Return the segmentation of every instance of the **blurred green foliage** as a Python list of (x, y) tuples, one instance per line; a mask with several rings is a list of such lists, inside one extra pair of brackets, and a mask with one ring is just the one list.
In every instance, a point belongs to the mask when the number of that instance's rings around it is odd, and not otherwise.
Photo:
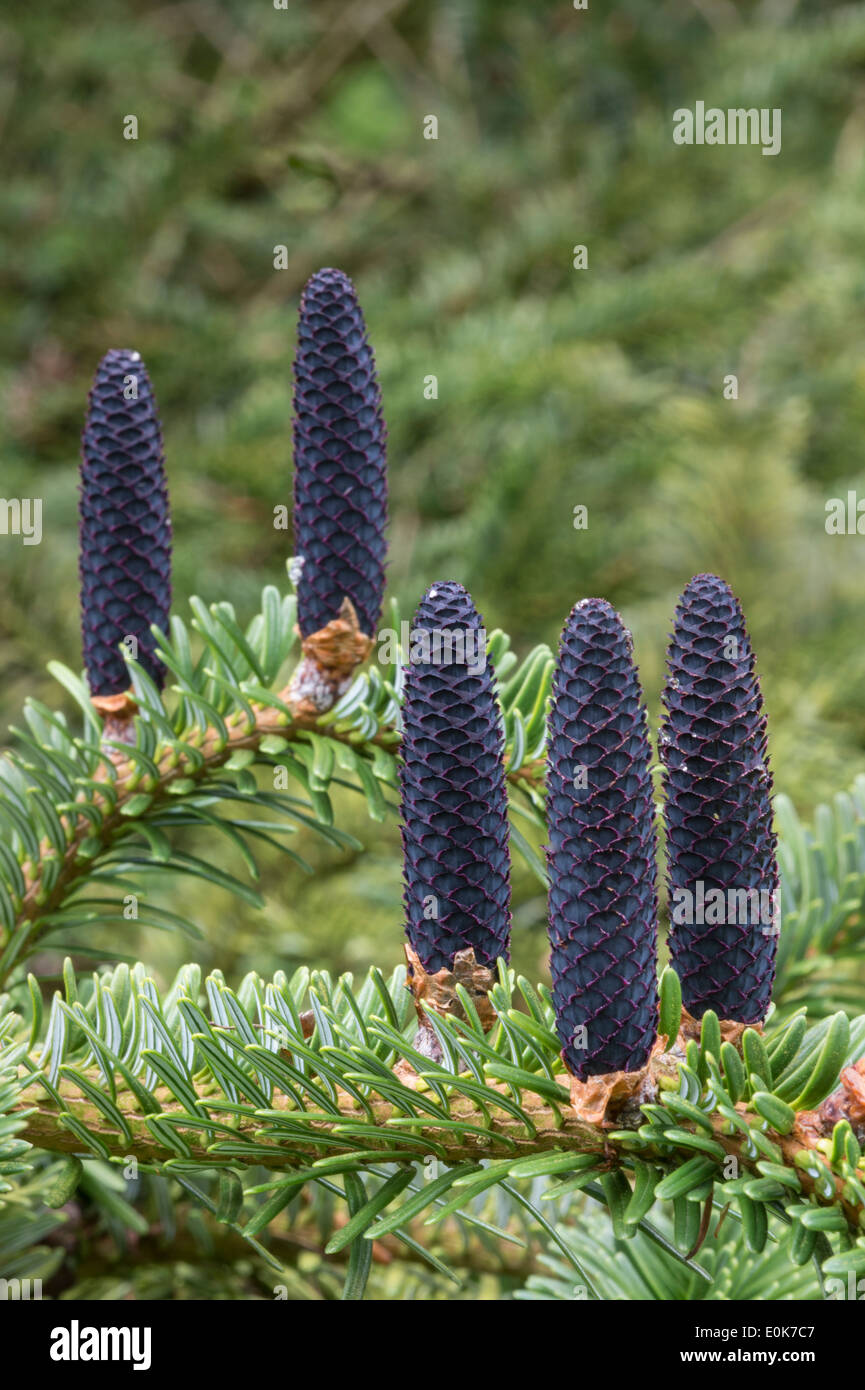
[[(449, 576), (467, 583), (490, 627), (505, 627), (519, 651), (556, 636), (570, 605), (585, 594), (608, 596), (631, 625), (650, 709), (655, 717), (675, 596), (695, 571), (718, 571), (736, 588), (749, 619), (767, 697), (776, 783), (805, 812), (865, 769), (865, 540), (825, 534), (825, 501), (861, 485), (865, 391), (865, 6), (788, 0), (619, 0), (615, 7), (506, 0), (369, 0), (362, 4), (220, 0), (14, 4), (0, 17), (0, 134), (4, 155), (0, 297), (3, 494), (44, 498), (42, 545), (0, 536), (0, 629), (5, 723), (29, 692), (56, 702), (44, 661), (80, 664), (76, 588), (76, 455), (86, 392), (97, 360), (108, 347), (135, 346), (147, 361), (163, 414), (176, 540), (175, 600), (231, 598), (245, 619), (265, 581), (283, 582), (290, 537), (272, 526), (273, 507), (291, 499), (291, 366), (297, 297), (308, 274), (328, 263), (354, 276), (377, 353), (389, 426), (392, 509), (391, 585), (408, 613), (428, 583)], [(370, 847), (354, 858), (304, 847), (320, 870), (312, 880), (263, 861), (266, 914), (199, 894), (203, 964), (235, 972), (307, 960), (337, 969), (395, 960), (402, 939), (397, 827), (372, 828), (361, 805), (342, 806), (342, 822)], [(782, 108), (783, 151), (773, 159), (754, 147), (676, 147), (672, 111), (695, 103)], [(536, 884), (517, 874), (515, 962), (535, 977), (544, 963), (543, 902)], [(185, 940), (137, 941), (131, 923), (106, 948), (142, 955), (168, 974), (191, 950)], [(576, 244), (588, 246), (588, 269), (572, 268)], [(422, 138), (427, 115), (438, 116), (438, 140)], [(128, 114), (139, 119), (139, 139), (122, 138)], [(738, 400), (723, 398), (727, 375), (739, 377)], [(576, 505), (588, 506), (588, 529), (573, 528)], [(288, 269), (273, 269), (278, 245), (287, 246)]]

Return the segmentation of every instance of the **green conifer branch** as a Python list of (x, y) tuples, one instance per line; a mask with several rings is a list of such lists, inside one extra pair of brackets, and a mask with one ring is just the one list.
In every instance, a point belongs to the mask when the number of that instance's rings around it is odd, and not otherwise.
[[(685, 1241), (706, 1202), (736, 1203), (751, 1249), (763, 1248), (773, 1212), (789, 1221), (797, 1250), (820, 1254), (826, 1272), (861, 1271), (865, 1262), (865, 1181), (859, 1112), (839, 1083), (865, 1045), (865, 1020), (836, 1016), (802, 1031), (795, 1019), (742, 1035), (740, 1048), (720, 1040), (717, 1018), (706, 1014), (699, 1039), (682, 1036), (677, 1051), (659, 1054), (655, 1097), (621, 1111), (618, 1131), (591, 1124), (573, 1112), (555, 1036), (549, 995), (503, 968), (491, 994), (497, 1025), (486, 1035), (477, 1022), (436, 1017), (432, 1022), (444, 1052), (440, 1065), (417, 1053), (402, 969), (388, 983), (374, 970), (356, 991), (349, 976), (334, 982), (327, 974), (246, 978), (236, 993), (216, 973), (202, 983), (197, 967), (186, 967), (162, 996), (141, 967), (120, 967), (85, 990), (69, 978), (66, 997), (55, 997), (41, 1054), (24, 1061), (10, 1113), (21, 1118), (20, 1138), (39, 1148), (129, 1163), (180, 1177), (222, 1171), (236, 1188), (246, 1234), (255, 1237), (305, 1184), (322, 1184), (339, 1193), (352, 1176), (381, 1184), (346, 1228), (346, 1241), (395, 1231), (424, 1212), (438, 1222), (495, 1184), (519, 1196), (522, 1181), (546, 1179), (551, 1196), (592, 1189), (609, 1205), (620, 1237), (635, 1234), (655, 1200), (671, 1201)], [(517, 986), (526, 1012), (512, 1007)]]
[[(0, 986), (61, 920), (71, 901), (97, 879), (109, 856), (138, 835), (154, 865), (183, 868), (164, 843), (166, 829), (196, 821), (221, 827), (195, 804), (203, 794), (228, 803), (230, 828), (232, 802), (296, 816), (338, 843), (347, 842), (334, 827), (327, 791), (332, 780), (363, 793), (374, 819), (385, 815), (383, 791), (395, 787), (394, 753), (399, 750), (399, 660), (361, 670), (332, 709), (320, 714), (295, 699), (285, 661), (293, 645), (294, 599), (268, 587), (263, 593), (261, 611), (242, 634), (229, 604), (205, 606), (193, 598), (194, 626), (205, 644), (204, 654), (194, 663), (189, 634), (180, 619), (172, 620), (172, 641), (159, 633), (159, 653), (177, 680), (164, 698), (137, 663), (128, 663), (139, 712), (130, 723), (132, 737), (120, 742), (108, 738), (82, 682), (60, 666), (52, 670), (77, 700), (86, 718), (82, 737), (73, 737), (62, 716), (32, 702), (24, 710), (29, 729), (17, 732), (17, 745), (0, 769), (0, 823), (5, 824), (9, 842), (0, 853)], [(525, 803), (522, 813), (541, 824), (543, 721), (552, 660), (542, 646), (518, 666), (504, 634), (492, 633), (488, 642), (503, 672), (516, 668), (513, 678), (499, 688), (506, 728), (509, 784)], [(254, 764), (285, 768), (302, 793), (303, 803), (260, 790), (251, 769)], [(531, 861), (533, 851), (516, 831), (515, 838)], [(391, 619), (399, 632), (398, 612)]]

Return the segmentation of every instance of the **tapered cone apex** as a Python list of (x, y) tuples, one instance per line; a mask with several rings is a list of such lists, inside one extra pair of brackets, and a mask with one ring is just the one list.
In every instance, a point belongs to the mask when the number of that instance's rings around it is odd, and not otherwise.
[(657, 925), (656, 844), (647, 721), (629, 635), (614, 609), (603, 599), (586, 599), (575, 605), (562, 632), (550, 711), (547, 780), (549, 923), (553, 993), (557, 1024), (566, 1064), (579, 1080), (619, 1071), (635, 1072), (646, 1065), (656, 1038), (658, 1015), (656, 948)]
[(485, 634), (471, 598), (460, 584), (449, 582), (432, 585), (420, 603), (413, 622), (411, 657), (406, 667), (400, 778), (406, 935), (427, 973), (453, 967), (456, 952), (472, 947), (479, 966), (492, 966), (499, 957), (507, 957), (510, 931), (509, 834), (502, 731), (491, 669), (486, 663)]
[(123, 642), (161, 689), (166, 671), (156, 656), (150, 624), (168, 627), (171, 593), (171, 528), (160, 425), (149, 377), (138, 352), (112, 349), (99, 364), (90, 394), (83, 435), (80, 480), (80, 548), (79, 561), (83, 657), (92, 696), (113, 696), (129, 689), (129, 673), (118, 645)]
[(338, 617), (345, 597), (352, 601), (362, 634), (375, 637), (383, 600), (386, 550), (384, 533), (387, 517), (386, 434), (373, 352), (352, 281), (338, 269), (321, 269), (308, 281), (301, 299), (294, 376), (294, 535), (296, 556), (304, 561), (297, 587), (299, 628), (305, 638)]
[(713, 575), (698, 575), (688, 584), (678, 604), (668, 655), (660, 752), (664, 767), (666, 837), (671, 927), (671, 962), (680, 977), (685, 1008), (697, 1019), (710, 1009), (726, 1020), (755, 1024), (764, 1018), (770, 1002), (777, 942), (775, 912), (778, 875), (771, 803), (772, 781), (768, 765), (766, 723), (754, 657), (739, 603), (726, 583)]

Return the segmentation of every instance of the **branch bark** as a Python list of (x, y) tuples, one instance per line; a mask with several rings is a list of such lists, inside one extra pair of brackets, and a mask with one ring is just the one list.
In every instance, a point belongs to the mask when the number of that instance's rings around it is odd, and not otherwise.
[[(471, 1161), (527, 1158), (557, 1150), (580, 1154), (595, 1153), (606, 1170), (618, 1167), (630, 1156), (626, 1140), (610, 1136), (609, 1130), (580, 1118), (569, 1104), (569, 1077), (557, 1077), (562, 1101), (554, 1106), (540, 1096), (523, 1091), (521, 1104), (536, 1132), (527, 1134), (524, 1122), (504, 1110), (495, 1111), (495, 1094), (507, 1095), (506, 1085), (488, 1082), (487, 1114), (465, 1097), (452, 1097), (449, 1116), (459, 1127), (444, 1129), (434, 1123), (412, 1133), (417, 1139), (416, 1148), (388, 1139), (389, 1121), (399, 1121), (403, 1112), (384, 1099), (368, 1098), (381, 1139), (362, 1143), (371, 1150), (380, 1151), (384, 1162), (416, 1163), (434, 1152), (446, 1166)], [(309, 1119), (309, 1139), (266, 1143), (259, 1137), (265, 1118), (240, 1116), (232, 1126), (232, 1138), (254, 1141), (259, 1149), (244, 1160), (211, 1152), (196, 1129), (179, 1127), (192, 1151), (191, 1160), (205, 1167), (231, 1166), (241, 1161), (286, 1173), (306, 1169), (319, 1157), (349, 1156), (358, 1149), (340, 1129), (346, 1120), (370, 1121), (350, 1094), (337, 1092), (340, 1113), (332, 1119)], [(176, 1155), (157, 1142), (146, 1125), (146, 1120), (131, 1092), (118, 1092), (116, 1102), (132, 1133), (131, 1142), (109, 1126), (101, 1112), (69, 1081), (61, 1080), (57, 1089), (68, 1112), (99, 1138), (111, 1158), (136, 1159), (143, 1165), (159, 1167)], [(805, 1121), (786, 1136), (770, 1132), (786, 1166), (797, 1175), (801, 1193), (823, 1205), (840, 1204), (852, 1235), (861, 1234), (861, 1208), (846, 1195), (843, 1179), (833, 1175), (819, 1147), (820, 1137)], [(18, 1135), (40, 1149), (81, 1154), (83, 1141), (71, 1130), (65, 1129), (55, 1104), (44, 1103), (38, 1082), (25, 1089), (17, 1108), (27, 1116)], [(734, 1156), (742, 1172), (759, 1175), (755, 1159), (746, 1156), (747, 1137), (743, 1133), (726, 1134), (722, 1116), (712, 1118), (714, 1137), (728, 1155)], [(796, 1155), (807, 1149), (832, 1179), (833, 1195), (828, 1199), (817, 1190), (816, 1180), (796, 1164)], [(153, 1092), (164, 1117), (186, 1113), (165, 1088)], [(270, 1107), (298, 1119), (301, 1115), (285, 1095), (274, 1094)], [(212, 1084), (197, 1089), (202, 1110), (223, 1094)], [(695, 1153), (692, 1149), (673, 1158), (651, 1159), (672, 1171)], [(315, 1146), (316, 1136), (327, 1140), (327, 1148)], [(224, 1111), (216, 1110), (214, 1118), (224, 1123)], [(748, 1108), (739, 1103), (736, 1110), (744, 1116)]]

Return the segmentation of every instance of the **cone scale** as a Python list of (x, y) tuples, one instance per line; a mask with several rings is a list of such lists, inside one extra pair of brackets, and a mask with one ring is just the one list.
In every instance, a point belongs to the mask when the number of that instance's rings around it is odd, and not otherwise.
[(575, 605), (562, 632), (550, 710), (547, 779), (549, 926), (554, 1005), (563, 1058), (569, 1071), (580, 1083), (618, 1073), (637, 1073), (647, 1066), (657, 1036), (658, 1004), (656, 965), (656, 841), (646, 714), (627, 630), (609, 602), (588, 598)]
[(766, 722), (752, 648), (738, 600), (724, 581), (712, 575), (698, 575), (688, 584), (678, 604), (667, 658), (668, 676), (663, 696), (665, 714), (659, 739), (664, 769), (671, 963), (680, 977), (685, 1008), (697, 1020), (710, 1008), (724, 1020), (750, 1025), (764, 1020), (771, 998), (777, 943), (775, 915), (778, 872), (771, 806), (772, 782), (768, 764)]
[(91, 390), (83, 434), (80, 479), (80, 540), (79, 563), (83, 656), (91, 696), (117, 702), (131, 685), (120, 643), (132, 637), (137, 645), (137, 660), (161, 689), (166, 672), (156, 656), (151, 624), (167, 629), (171, 595), (171, 528), (160, 425), (149, 377), (138, 352), (112, 349), (101, 360)]

